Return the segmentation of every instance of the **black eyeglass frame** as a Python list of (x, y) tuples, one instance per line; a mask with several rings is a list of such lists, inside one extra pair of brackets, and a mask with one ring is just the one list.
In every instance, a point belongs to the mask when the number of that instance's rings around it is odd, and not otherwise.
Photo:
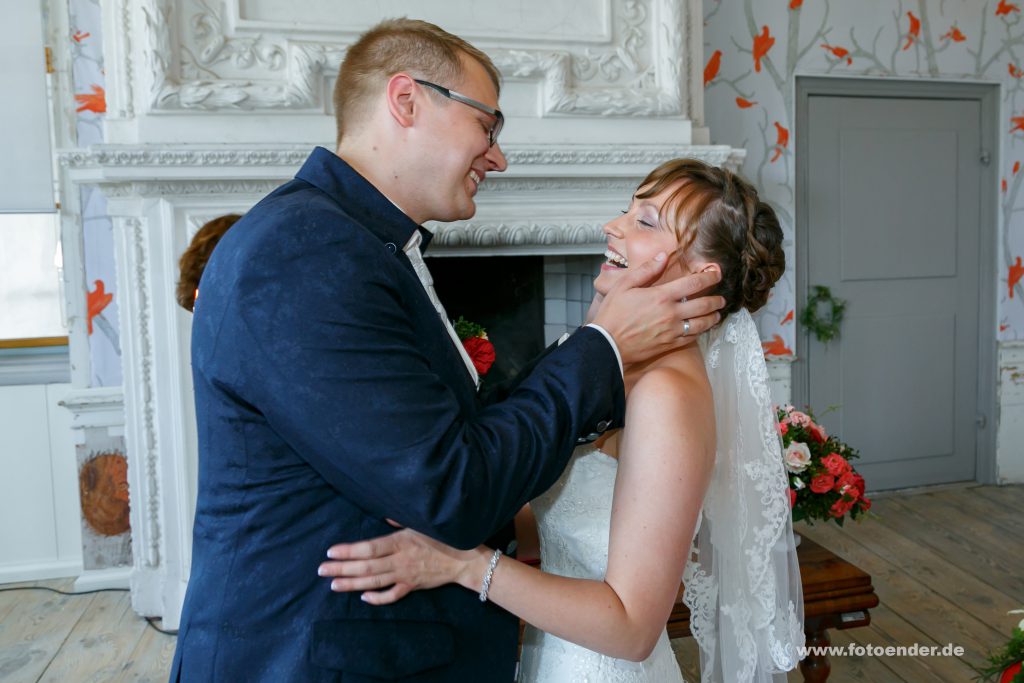
[(504, 125), (504, 117), (501, 111), (488, 106), (478, 101), (461, 94), (457, 92), (431, 82), (419, 79), (412, 79), (419, 84), (431, 88), (447, 98), (464, 104), (478, 110), (495, 118), (495, 122), (488, 131), (489, 146), (493, 147)]

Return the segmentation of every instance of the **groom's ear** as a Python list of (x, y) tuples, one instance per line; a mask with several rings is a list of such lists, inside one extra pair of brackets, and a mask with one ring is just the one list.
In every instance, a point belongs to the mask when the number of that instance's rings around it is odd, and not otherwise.
[(415, 100), (420, 93), (412, 77), (402, 71), (393, 75), (388, 81), (385, 92), (389, 114), (400, 127), (405, 128), (412, 126), (415, 110), (421, 104)]

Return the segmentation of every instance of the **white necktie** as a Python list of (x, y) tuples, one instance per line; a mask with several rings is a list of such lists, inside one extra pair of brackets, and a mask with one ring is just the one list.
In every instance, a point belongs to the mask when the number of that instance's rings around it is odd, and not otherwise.
[(429, 298), (439, 315), (453, 343), (459, 352), (475, 385), (479, 388), (479, 376), (474, 365), (461, 341), (458, 337), (434, 288), (432, 278), (420, 250), (422, 238), (418, 230), (413, 235), (405, 246), (404, 250)]

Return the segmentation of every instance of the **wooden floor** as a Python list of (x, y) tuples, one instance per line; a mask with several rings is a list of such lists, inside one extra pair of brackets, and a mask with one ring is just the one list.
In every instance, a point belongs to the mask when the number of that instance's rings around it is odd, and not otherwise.
[[(830, 631), (833, 645), (961, 645), (965, 650), (963, 657), (831, 657), (832, 671), (829, 681), (850, 681), (931, 683), (935, 681), (968, 682), (976, 675), (969, 665), (981, 663), (989, 649), (1005, 644), (1021, 615), (1007, 615), (1007, 610), (1024, 608), (1024, 486), (1003, 487), (968, 485), (906, 493), (883, 494), (873, 497), (872, 517), (840, 528), (834, 524), (797, 525), (797, 530), (871, 574), (880, 605), (871, 611), (871, 625), (846, 631)], [(687, 681), (699, 681), (697, 650), (691, 638), (673, 641)], [(803, 680), (798, 674), (790, 674), (790, 682)]]
[[(871, 626), (832, 634), (832, 645), (961, 645), (966, 653), (961, 657), (832, 657), (832, 681), (908, 682), (969, 681), (975, 675), (968, 665), (981, 662), (985, 651), (1005, 643), (1019, 618), (1005, 612), (1024, 606), (1024, 486), (970, 486), (875, 496), (874, 516), (858, 524), (799, 526), (799, 531), (869, 572), (881, 602), (872, 612)], [(128, 593), (103, 593), (70, 597), (39, 591), (0, 592), (0, 681), (13, 683), (42, 681), (62, 683), (166, 681), (175, 642), (174, 637), (157, 633), (131, 610)], [(691, 638), (673, 641), (687, 680), (699, 681), (696, 647)], [(24, 585), (43, 585), (70, 591), (72, 580), (56, 580)], [(790, 681), (801, 681), (799, 675), (791, 674)]]

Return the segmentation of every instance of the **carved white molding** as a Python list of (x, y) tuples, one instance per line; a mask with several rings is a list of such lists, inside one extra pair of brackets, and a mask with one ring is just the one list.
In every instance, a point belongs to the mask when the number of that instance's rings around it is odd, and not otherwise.
[[(139, 0), (145, 39), (141, 47), (149, 74), (149, 106), (152, 111), (324, 111), (324, 78), (335, 75), (347, 46), (341, 43), (319, 43), (289, 38), (287, 25), (269, 35), (231, 35), (224, 4), (207, 0)], [(693, 87), (696, 65), (691, 55), (703, 51), (695, 23), (700, 21), (701, 11), (689, 0), (628, 0), (612, 3), (612, 44), (575, 49), (488, 49), (500, 70), (509, 79), (542, 81), (544, 114), (666, 116), (695, 117), (685, 92)], [(249, 72), (252, 78), (240, 78), (237, 74)], [(131, 74), (131, 63), (120, 68)], [(186, 35), (176, 36), (178, 27)]]
[[(312, 151), (308, 145), (265, 148), (254, 146), (185, 147), (179, 146), (154, 147), (142, 145), (96, 145), (89, 148), (58, 151), (58, 159), (61, 165), (70, 169), (101, 168), (172, 167), (194, 167), (204, 169), (215, 167), (237, 167), (241, 174), (247, 169), (265, 167), (293, 167), (296, 171)], [(552, 145), (538, 146), (518, 145), (503, 149), (511, 170), (510, 176), (491, 176), (498, 183), (518, 176), (520, 167), (530, 166), (603, 165), (637, 165), (651, 168), (660, 163), (681, 156), (700, 159), (714, 165), (737, 169), (745, 156), (745, 151), (724, 145), (635, 145), (621, 146), (595, 145)]]
[(505, 247), (525, 247), (588, 246), (600, 247), (606, 243), (606, 238), (602, 230), (603, 223), (583, 223), (579, 222), (549, 223), (524, 222), (518, 223), (486, 223), (460, 222), (456, 223), (430, 225), (435, 235), (429, 249), (499, 249)]
[(121, 428), (124, 424), (124, 395), (121, 387), (105, 387), (80, 389), (69, 391), (58, 404), (72, 412), (73, 418), (72, 429), (79, 429), (116, 427)]
[(131, 481), (136, 490), (132, 500), (143, 505), (133, 505), (133, 545), (137, 567), (156, 568), (161, 563), (160, 474), (156, 420), (156, 387), (154, 383), (154, 353), (152, 296), (150, 292), (148, 243), (143, 218), (117, 216), (112, 223), (122, 246), (123, 261), (119, 265), (119, 290), (126, 293), (124, 305), (126, 319), (131, 323), (126, 331), (124, 363), (132, 365), (126, 369), (125, 408), (128, 415), (137, 417), (127, 420), (127, 442), (129, 461), (136, 469)]

